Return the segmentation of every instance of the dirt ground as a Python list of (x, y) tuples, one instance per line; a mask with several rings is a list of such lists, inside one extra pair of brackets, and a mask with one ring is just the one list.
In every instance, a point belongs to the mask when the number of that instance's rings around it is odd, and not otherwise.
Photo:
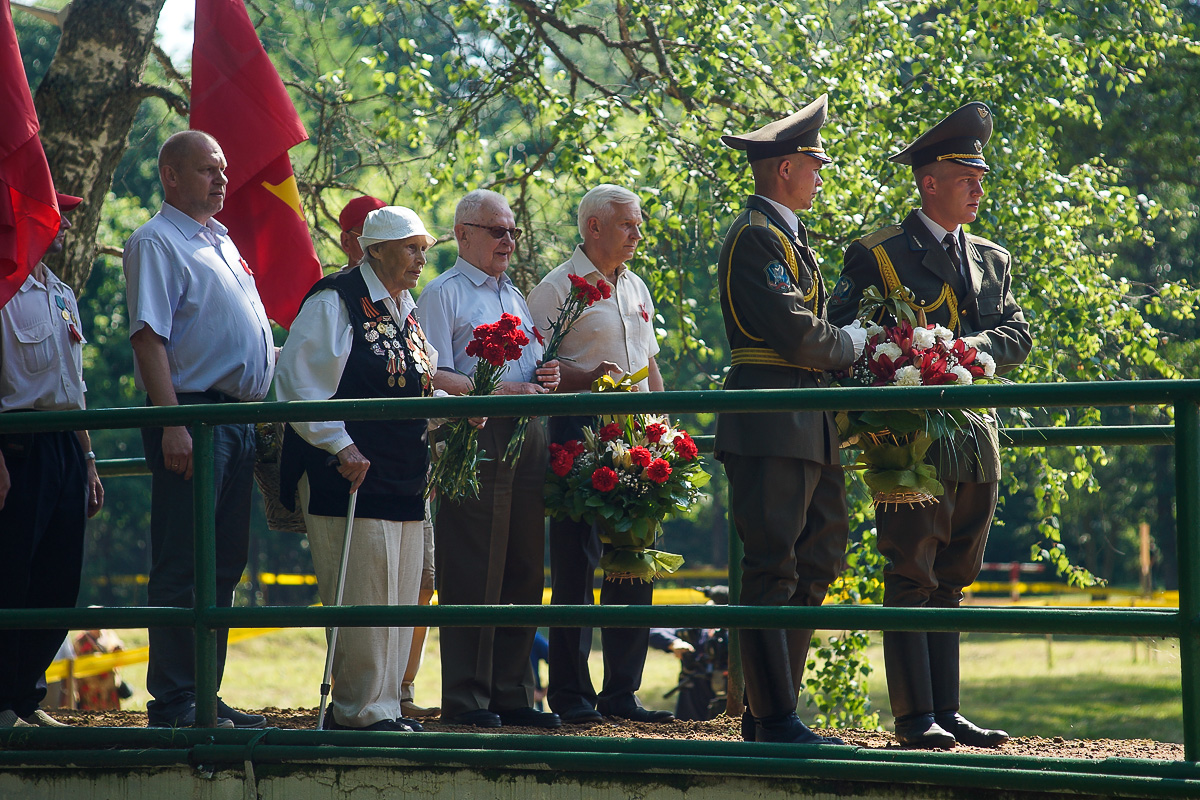
[[(954, 752), (996, 752), (1012, 755), (1089, 759), (1130, 758), (1172, 761), (1184, 759), (1183, 745), (1145, 740), (1078, 740), (1061, 738), (1015, 737), (997, 751), (959, 746)], [(711, 721), (650, 724), (611, 719), (593, 725), (570, 725), (551, 731), (533, 728), (507, 727), (487, 731), (491, 733), (536, 734), (556, 736), (578, 735), (626, 738), (662, 738), (686, 740), (740, 741), (740, 722), (723, 716)], [(122, 711), (110, 712), (73, 711), (63, 709), (52, 712), (57, 719), (76, 726), (141, 727), (146, 725), (145, 712)], [(283, 729), (311, 729), (316, 727), (317, 710), (266, 708), (256, 711), (267, 716), (269, 726)], [(898, 748), (890, 733), (855, 730), (820, 731), (838, 736), (851, 745), (867, 748), (890, 749)], [(425, 723), (425, 730), (441, 732), (466, 732), (480, 729), (438, 723), (437, 720)]]

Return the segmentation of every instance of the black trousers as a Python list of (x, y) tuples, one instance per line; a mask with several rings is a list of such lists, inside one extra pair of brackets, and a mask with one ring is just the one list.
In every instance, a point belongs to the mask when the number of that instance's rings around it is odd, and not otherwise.
[[(848, 535), (844, 474), (841, 467), (791, 458), (746, 456), (726, 453), (723, 461), (730, 485), (730, 513), (744, 546), (741, 606), (820, 606), (830, 584), (842, 571)], [(743, 629), (740, 639), (748, 707), (757, 719), (793, 713), (797, 705), (812, 629)]]
[[(513, 469), (501, 459), (514, 427), (513, 418), (490, 418), (479, 434), (480, 451), (485, 460), (479, 465), (480, 497), (457, 502), (441, 499), (435, 520), (435, 557), (440, 605), (538, 605), (542, 595), (545, 533), (543, 485), (547, 461), (546, 431), (538, 419), (531, 420), (520, 458)], [(449, 720), (468, 711), (487, 709), (500, 713), (534, 705), (534, 679), (530, 656), (536, 627), (445, 627), (440, 630), (442, 671), (442, 720)]]
[[(588, 662), (592, 640), (592, 628), (551, 628), (549, 636), (549, 671), (547, 699), (552, 710), (566, 714), (585, 707), (611, 711), (624, 710), (636, 704), (635, 693), (640, 687), (649, 641), (649, 628), (603, 628), (601, 634), (604, 674), (601, 691), (597, 694), (591, 680)], [(593, 582), (599, 559), (610, 547), (601, 543), (595, 526), (590, 523), (552, 520), (549, 529), (552, 605), (585, 605), (594, 603)], [(600, 605), (651, 605), (654, 586), (639, 581), (617, 582), (604, 580), (601, 587)], [(550, 418), (550, 441), (561, 444), (582, 437), (581, 430), (593, 422), (589, 415)]]
[[(87, 503), (86, 466), (78, 440), (73, 432), (1, 435), (0, 446), (11, 483), (0, 517), (0, 609), (71, 608), (76, 604), (80, 585)], [(0, 711), (12, 709), (21, 717), (32, 715), (46, 695), (44, 675), (67, 634), (67, 629), (42, 629), (34, 630), (0, 630)]]
[[(193, 607), (195, 599), (193, 508), (193, 482), (165, 468), (162, 453), (162, 428), (141, 429), (146, 458), (152, 473), (151, 545), (152, 562), (148, 585), (148, 605), (158, 607)], [(216, 605), (228, 608), (247, 561), (255, 443), (253, 425), (214, 425), (214, 462), (216, 557)], [(151, 724), (168, 724), (195, 702), (195, 634), (190, 628), (150, 628), (148, 637), (150, 647), (146, 689), (156, 698), (146, 705)], [(223, 673), (227, 647), (227, 630), (218, 631), (218, 687)], [(195, 396), (182, 395), (181, 404)]]

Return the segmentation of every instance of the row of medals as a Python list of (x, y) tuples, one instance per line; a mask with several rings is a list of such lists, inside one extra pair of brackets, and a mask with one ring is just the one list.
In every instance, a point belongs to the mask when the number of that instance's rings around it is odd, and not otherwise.
[(55, 294), (54, 297), (55, 304), (59, 310), (63, 320), (67, 323), (70, 335), (74, 341), (79, 342), (83, 341), (79, 325), (79, 320), (62, 295)]
[(428, 358), (415, 326), (408, 326), (401, 332), (393, 322), (390, 315), (382, 315), (378, 319), (363, 322), (364, 336), (374, 354), (387, 358), (388, 387), (405, 387), (406, 379), (404, 374), (407, 370), (406, 349), (398, 337), (402, 332), (408, 345), (407, 354), (412, 357), (415, 370), (423, 376), (423, 380), (428, 381), (430, 369)]

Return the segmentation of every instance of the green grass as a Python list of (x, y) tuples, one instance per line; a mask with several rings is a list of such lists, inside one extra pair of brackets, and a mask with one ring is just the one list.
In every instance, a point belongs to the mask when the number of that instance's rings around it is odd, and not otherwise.
[[(1135, 739), (1146, 738), (1164, 742), (1183, 742), (1179, 652), (1175, 640), (1139, 640), (1136, 645), (1127, 639), (1015, 636), (966, 634), (962, 646), (962, 710), (976, 723), (1005, 728), (1014, 736)], [(276, 632), (230, 646), (222, 697), (232, 705), (244, 708), (317, 706), (325, 649), (322, 631), (297, 629)], [(672, 709), (674, 700), (662, 696), (677, 683), (678, 662), (673, 656), (653, 650), (648, 654), (640, 698), (646, 707)], [(427, 643), (426, 658), (417, 682), (417, 701), (426, 706), (440, 703), (440, 671), (436, 629)], [(867, 653), (875, 670), (868, 680), (871, 699), (886, 728), (891, 722), (879, 635)], [(125, 708), (141, 709), (145, 704), (145, 664), (123, 668), (123, 675), (137, 691)], [(592, 680), (598, 685), (604, 675), (597, 640), (591, 659)], [(145, 644), (145, 631), (121, 632), (128, 646)]]

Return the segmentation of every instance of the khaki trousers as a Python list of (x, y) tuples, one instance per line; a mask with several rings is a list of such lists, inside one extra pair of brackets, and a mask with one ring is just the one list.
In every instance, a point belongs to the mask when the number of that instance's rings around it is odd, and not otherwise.
[[(348, 727), (364, 727), (379, 721), (401, 717), (401, 683), (408, 663), (413, 631), (411, 627), (340, 627), (334, 656), (332, 697), (334, 721)], [(376, 519), (355, 519), (351, 540), (342, 605), (417, 605), (422, 567), (423, 521), (400, 522)], [(334, 606), (347, 518), (311, 515), (305, 512), (305, 520), (322, 604)], [(307, 475), (299, 483), (301, 507), (308, 509), (309, 489)]]

